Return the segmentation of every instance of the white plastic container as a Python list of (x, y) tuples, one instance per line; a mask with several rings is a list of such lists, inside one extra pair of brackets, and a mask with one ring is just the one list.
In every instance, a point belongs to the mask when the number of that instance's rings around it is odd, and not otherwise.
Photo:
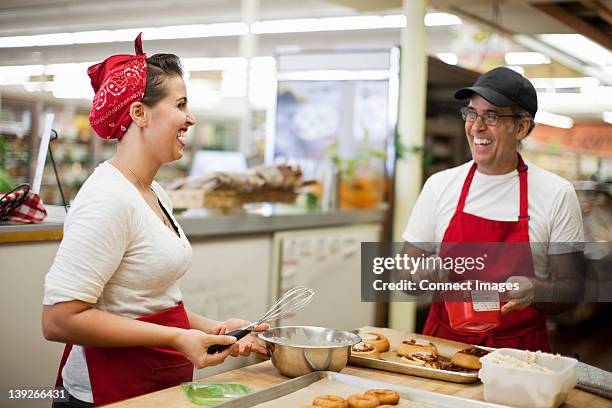
[[(482, 367), (479, 372), (479, 377), (484, 385), (484, 401), (521, 407), (538, 408), (556, 408), (564, 402), (570, 389), (576, 385), (574, 370), (577, 360), (570, 358), (540, 352), (532, 353), (522, 350), (503, 348), (495, 351), (481, 358)], [(544, 371), (529, 367), (516, 367), (510, 364), (493, 362), (500, 355), (513, 357), (526, 362), (528, 355), (535, 356), (535, 364), (551, 371)]]

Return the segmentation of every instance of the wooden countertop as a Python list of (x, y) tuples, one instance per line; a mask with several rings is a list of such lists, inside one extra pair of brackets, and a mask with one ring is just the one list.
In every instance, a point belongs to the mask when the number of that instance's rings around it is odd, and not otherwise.
[[(477, 400), (483, 400), (483, 386), (480, 382), (473, 384), (458, 384), (358, 367), (347, 366), (342, 373), (409, 387), (450, 395)], [(257, 390), (264, 389), (288, 380), (289, 378), (282, 376), (272, 365), (269, 360), (261, 363), (238, 369), (207, 378), (200, 381), (206, 383), (225, 382), (240, 383), (250, 386)], [(107, 406), (114, 408), (192, 408), (197, 406), (189, 401), (179, 386), (146, 395)], [(611, 401), (599, 396), (574, 388), (570, 392), (566, 401), (562, 408), (584, 407), (593, 408), (608, 408), (612, 405)]]

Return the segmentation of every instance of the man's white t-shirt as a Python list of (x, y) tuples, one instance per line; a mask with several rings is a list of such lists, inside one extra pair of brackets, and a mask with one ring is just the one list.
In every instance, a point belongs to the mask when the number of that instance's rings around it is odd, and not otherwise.
[[(133, 318), (155, 313), (174, 306), (183, 299), (177, 281), (190, 267), (192, 256), (192, 249), (183, 231), (172, 215), (171, 203), (168, 194), (155, 182), (151, 186), (179, 231), (180, 237), (163, 224), (160, 218), (149, 206), (136, 188), (119, 170), (106, 161), (98, 166), (79, 191), (72, 204), (64, 224), (64, 236), (52, 265), (45, 278), (43, 305), (51, 305), (65, 301), (78, 300), (93, 304), (95, 308), (126, 317)], [(62, 373), (65, 387), (72, 396), (84, 401), (93, 402), (87, 366), (82, 346), (74, 345)]]
[[(574, 251), (583, 241), (583, 227), (580, 206), (574, 188), (570, 182), (527, 161), (528, 168), (528, 199), (529, 233), (533, 256), (536, 276), (543, 278), (549, 277), (547, 255)], [(427, 180), (416, 202), (402, 237), (406, 242), (429, 244), (416, 246), (435, 252), (439, 247), (430, 243), (440, 243), (457, 206), (462, 186), (474, 161), (436, 173)], [(518, 170), (502, 175), (486, 175), (476, 170), (465, 204), (464, 212), (484, 218), (501, 221), (518, 221), (520, 196)], [(570, 245), (556, 245), (556, 243), (567, 243)]]

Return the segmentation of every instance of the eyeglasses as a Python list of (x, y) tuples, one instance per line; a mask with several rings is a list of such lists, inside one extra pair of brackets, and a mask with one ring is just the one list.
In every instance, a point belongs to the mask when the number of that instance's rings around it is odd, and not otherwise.
[(466, 106), (461, 108), (461, 114), (464, 121), (469, 122), (475, 122), (479, 116), (483, 122), (488, 126), (496, 126), (499, 124), (500, 118), (505, 117), (519, 118), (522, 116), (516, 115), (505, 115), (499, 114), (493, 111), (487, 111), (484, 113), (479, 115), (476, 110), (470, 108)]

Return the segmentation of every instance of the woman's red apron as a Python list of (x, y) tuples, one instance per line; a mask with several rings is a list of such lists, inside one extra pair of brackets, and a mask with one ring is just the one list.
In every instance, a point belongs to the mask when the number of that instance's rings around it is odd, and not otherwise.
[[(84, 349), (95, 406), (105, 405), (177, 385), (183, 382), (191, 381), (193, 377), (193, 364), (179, 352), (170, 347), (84, 347)], [(182, 301), (177, 306), (149, 315), (137, 318), (138, 320), (165, 326), (189, 329), (190, 325)], [(63, 387), (62, 370), (73, 345), (66, 345), (57, 376), (56, 387)]]
[[(467, 271), (461, 276), (451, 272), (451, 280), (479, 280), (491, 282), (504, 282), (510, 275), (534, 276), (533, 260), (529, 241), (528, 218), (528, 198), (527, 167), (519, 154), (518, 157), (518, 171), (520, 187), (520, 213), (518, 221), (499, 221), (487, 219), (463, 212), (465, 203), (477, 166), (473, 164), (465, 180), (455, 212), (444, 235), (440, 250), (440, 258), (480, 254), (488, 248), (497, 249), (488, 251), (484, 270), (479, 271), (475, 270)], [(551, 351), (547, 332), (545, 315), (530, 306), (525, 309), (512, 311), (502, 315), (501, 326), (483, 333), (476, 333), (452, 329), (450, 325), (447, 311), (443, 302), (437, 301), (432, 303), (423, 332), (424, 334), (473, 344), (494, 347), (506, 347), (533, 350)], [(491, 243), (512, 243), (511, 245), (499, 244), (494, 248)], [(488, 243), (481, 246), (473, 243)]]

